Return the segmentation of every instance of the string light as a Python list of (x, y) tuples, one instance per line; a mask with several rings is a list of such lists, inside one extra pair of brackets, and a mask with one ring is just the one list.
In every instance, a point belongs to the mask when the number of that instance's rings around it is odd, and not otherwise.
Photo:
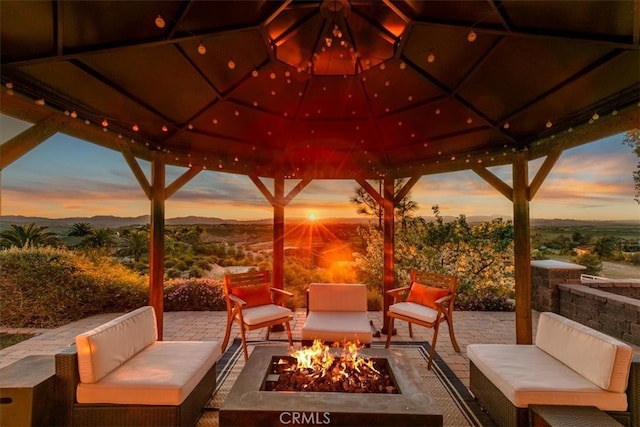
[(592, 118), (594, 121), (599, 119), (600, 116), (599, 115), (596, 111), (592, 116)]
[(234, 59), (230, 59), (227, 64), (228, 68), (231, 70), (235, 69), (236, 67), (236, 65), (234, 61), (232, 60)]
[(108, 119), (104, 119), (101, 123), (101, 124), (104, 128), (108, 127), (109, 124), (107, 120)]
[(160, 15), (158, 15), (155, 19), (155, 25), (159, 28), (164, 28), (166, 24), (164, 18)]
[(197, 48), (198, 53), (202, 55), (206, 54), (207, 50), (205, 46), (201, 41)]
[(551, 128), (553, 124), (552, 123), (550, 120), (548, 120), (545, 126), (547, 127), (545, 128)]
[(132, 130), (135, 132), (138, 132), (139, 130), (139, 128), (137, 124), (135, 124), (132, 126)]
[(435, 57), (434, 53), (431, 52), (427, 57), (427, 62), (429, 63), (433, 63), (435, 61)]
[(505, 129), (509, 129), (510, 125), (509, 122), (505, 122), (503, 125), (504, 130)]
[(470, 42), (474, 42), (477, 38), (477, 34), (472, 30), (470, 30), (469, 34), (467, 36), (467, 40)]

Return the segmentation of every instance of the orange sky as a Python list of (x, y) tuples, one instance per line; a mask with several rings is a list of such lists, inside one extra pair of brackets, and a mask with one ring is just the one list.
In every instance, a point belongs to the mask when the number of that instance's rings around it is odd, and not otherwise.
[[(2, 171), (1, 215), (43, 216), (53, 218), (102, 215), (131, 216), (148, 215), (149, 203), (120, 153), (59, 134), (46, 141)], [(532, 218), (564, 218), (594, 220), (640, 220), (640, 208), (634, 200), (634, 186), (632, 174), (639, 160), (630, 148), (622, 143), (622, 134), (565, 151), (532, 202), (530, 208)], [(166, 202), (167, 218), (194, 215), (244, 220), (272, 218), (272, 208), (252, 182), (244, 176), (204, 170)], [(438, 204), (442, 215), (499, 215), (506, 218), (512, 216), (512, 205), (508, 200), (471, 171), (464, 171), (423, 177), (413, 188), (411, 196), (419, 205), (418, 215), (431, 217), (431, 205)], [(357, 185), (354, 181), (321, 181), (314, 181), (299, 194), (286, 209), (286, 218), (306, 217), (314, 211), (320, 219), (334, 217), (357, 217), (355, 207), (348, 202)], [(0, 140), (5, 141), (27, 126), (23, 123), (0, 115)], [(490, 169), (505, 182), (511, 184), (510, 166)], [(183, 173), (185, 169), (168, 167), (167, 182)], [(542, 160), (530, 162), (529, 169), (532, 179)], [(149, 164), (141, 162), (143, 168), (149, 176)], [(264, 180), (268, 187), (274, 188), (269, 180)], [(289, 189), (296, 185), (294, 181), (287, 185)]]

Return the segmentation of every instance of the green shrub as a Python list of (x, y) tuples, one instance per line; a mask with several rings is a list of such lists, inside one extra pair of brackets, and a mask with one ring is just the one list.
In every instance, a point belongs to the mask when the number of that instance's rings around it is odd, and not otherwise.
[(498, 295), (490, 290), (487, 290), (480, 292), (472, 290), (467, 292), (461, 292), (457, 293), (454, 308), (455, 310), (468, 311), (514, 311), (515, 307), (513, 299), (512, 299), (505, 295)]
[(165, 283), (164, 296), (164, 311), (217, 311), (226, 310), (226, 307), (221, 283), (213, 279), (197, 278), (191, 278), (187, 279), (172, 279)]
[(148, 280), (113, 260), (93, 253), (81, 254), (73, 251), (48, 247), (34, 248), (13, 248), (0, 251), (0, 324), (13, 327), (32, 327), (41, 328), (56, 327), (97, 313), (129, 311), (144, 305), (148, 302)]

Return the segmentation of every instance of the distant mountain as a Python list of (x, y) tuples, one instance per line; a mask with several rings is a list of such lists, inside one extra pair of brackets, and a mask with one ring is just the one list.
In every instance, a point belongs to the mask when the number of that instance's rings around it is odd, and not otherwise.
[[(6, 228), (12, 224), (22, 225), (32, 223), (42, 226), (53, 227), (69, 227), (77, 223), (89, 223), (94, 227), (109, 227), (113, 228), (137, 225), (145, 225), (150, 223), (149, 215), (134, 217), (101, 216), (60, 218), (56, 219), (41, 217), (4, 215), (0, 217), (0, 229)], [(584, 220), (562, 219), (531, 219), (531, 226), (565, 227), (617, 225), (626, 226), (640, 226), (640, 221), (626, 220)], [(272, 224), (272, 218), (268, 218), (256, 220), (247, 220), (225, 219), (214, 217), (186, 216), (186, 217), (167, 218), (164, 222), (168, 225), (180, 225), (201, 224), (208, 225), (231, 224)], [(317, 221), (321, 223), (344, 224), (359, 224), (376, 223), (377, 219), (373, 218), (359, 217), (357, 218), (322, 218)], [(470, 216), (466, 217), (468, 224), (476, 224), (501, 217), (496, 215), (488, 216)], [(286, 218), (288, 223), (305, 222), (309, 219), (300, 217)], [(446, 216), (442, 218), (446, 222), (456, 220), (454, 216)], [(506, 220), (512, 220), (507, 216), (501, 216)], [(424, 218), (429, 221), (434, 219), (431, 217)]]

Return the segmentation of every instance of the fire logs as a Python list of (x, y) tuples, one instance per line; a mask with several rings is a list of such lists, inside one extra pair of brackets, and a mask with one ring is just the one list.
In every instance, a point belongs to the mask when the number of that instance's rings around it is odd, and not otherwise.
[(274, 357), (271, 364), (271, 369), (265, 383), (265, 391), (327, 392), (366, 393), (378, 393), (397, 394), (398, 390), (388, 369), (385, 359), (367, 359), (370, 364), (362, 364), (357, 368), (340, 358), (336, 358), (327, 370), (315, 370), (311, 368), (299, 368), (296, 359), (292, 357)]

